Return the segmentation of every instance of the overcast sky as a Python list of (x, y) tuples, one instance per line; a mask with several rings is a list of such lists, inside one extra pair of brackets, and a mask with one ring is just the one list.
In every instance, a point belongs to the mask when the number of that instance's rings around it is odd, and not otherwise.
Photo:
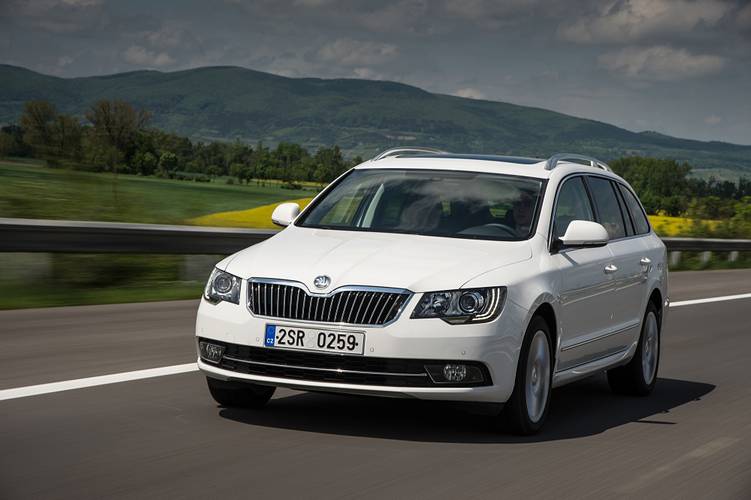
[(228, 0), (224, 1), (154, 0), (0, 0), (0, 61), (64, 77), (106, 74), (145, 68), (169, 71), (211, 65), (236, 65), (292, 77), (305, 76), (385, 79), (408, 83), (435, 92), (535, 106), (607, 122), (633, 130), (654, 130), (676, 136), (751, 144), (751, 0), (406, 0), (384, 1), (348, 0)]

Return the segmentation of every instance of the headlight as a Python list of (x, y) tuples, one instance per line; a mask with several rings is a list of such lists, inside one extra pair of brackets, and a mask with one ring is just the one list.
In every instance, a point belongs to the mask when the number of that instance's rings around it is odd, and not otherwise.
[(502, 310), (506, 295), (506, 287), (495, 287), (493, 288), (484, 288), (429, 292), (425, 293), (413, 311), (411, 318), (415, 319), (424, 318), (439, 318), (452, 324), (487, 322), (495, 319)]
[(214, 304), (224, 301), (230, 302), (235, 304), (239, 304), (241, 283), (241, 279), (231, 274), (225, 272), (218, 269), (214, 269), (209, 279), (204, 292), (204, 298), (208, 301)]

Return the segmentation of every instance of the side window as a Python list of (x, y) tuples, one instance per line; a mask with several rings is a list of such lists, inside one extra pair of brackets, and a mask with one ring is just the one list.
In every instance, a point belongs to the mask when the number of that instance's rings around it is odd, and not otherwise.
[(599, 177), (588, 177), (588, 183), (599, 217), (599, 221), (607, 230), (610, 239), (623, 238), (626, 234), (624, 222), (614, 188), (609, 180)]
[(612, 186), (616, 193), (616, 196), (618, 201), (622, 216), (625, 222), (625, 228), (627, 236), (631, 236), (636, 235), (632, 219), (626, 206), (622, 196), (620, 193), (616, 182), (611, 182)]
[(570, 222), (574, 220), (579, 220), (594, 221), (593, 211), (584, 184), (582, 177), (575, 177), (565, 181), (559, 192), (555, 212), (553, 228), (553, 232), (554, 238), (559, 238), (564, 235)]
[(648, 220), (639, 202), (631, 191), (623, 185), (619, 184), (619, 188), (631, 215), (633, 221), (636, 234), (647, 234), (650, 230)]

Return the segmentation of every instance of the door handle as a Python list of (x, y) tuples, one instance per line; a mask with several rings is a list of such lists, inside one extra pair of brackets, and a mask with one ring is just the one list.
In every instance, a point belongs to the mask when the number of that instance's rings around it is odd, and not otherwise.
[(648, 266), (650, 265), (652, 261), (648, 257), (644, 257), (640, 259), (640, 264), (643, 266)]
[(614, 273), (618, 271), (618, 267), (612, 264), (608, 264), (610, 265), (605, 266), (604, 270), (605, 274), (610, 274)]

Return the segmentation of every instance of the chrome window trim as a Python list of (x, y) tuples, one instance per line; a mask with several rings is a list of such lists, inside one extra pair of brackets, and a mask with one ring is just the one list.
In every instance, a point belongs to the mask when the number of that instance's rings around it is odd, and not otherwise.
[[(647, 220), (650, 229), (647, 233), (636, 234), (614, 239), (609, 239), (607, 245), (618, 242), (649, 236), (656, 234), (640, 199), (628, 185), (616, 178), (605, 175), (600, 175), (595, 173), (579, 172), (576, 172), (565, 175), (558, 183), (553, 200), (553, 206), (550, 217), (547, 238), (548, 253), (553, 254), (551, 250), (554, 238), (553, 225), (560, 190), (565, 181), (577, 176), (588, 177), (600, 177), (614, 182), (626, 188), (633, 194), (640, 206)], [(585, 247), (580, 248), (570, 248), (562, 249), (561, 252), (567, 252), (581, 250)], [(597, 209), (588, 191), (588, 197), (593, 211)], [(599, 219), (599, 215), (594, 211), (595, 219)], [(585, 186), (587, 186), (585, 178)]]
[[(344, 285), (327, 292), (313, 292), (303, 283), (298, 281), (272, 278), (252, 277), (247, 280), (247, 288), (245, 304), (248, 311), (253, 317), (267, 319), (313, 325), (320, 327), (321, 325), (344, 326), (354, 326), (364, 328), (382, 328), (390, 325), (397, 321), (412, 299), (415, 293), (410, 290), (403, 288), (384, 287), (361, 285)], [(252, 289), (250, 283), (261, 283), (275, 285), (282, 285), (293, 286), (302, 289), (308, 296), (312, 297), (329, 298), (341, 292), (376, 292), (398, 294), (406, 295), (404, 302), (397, 311), (394, 317), (391, 321), (381, 324), (376, 325), (364, 323), (329, 322), (320, 322), (304, 320), (298, 320), (273, 316), (267, 316), (255, 314), (251, 309), (250, 305)]]

